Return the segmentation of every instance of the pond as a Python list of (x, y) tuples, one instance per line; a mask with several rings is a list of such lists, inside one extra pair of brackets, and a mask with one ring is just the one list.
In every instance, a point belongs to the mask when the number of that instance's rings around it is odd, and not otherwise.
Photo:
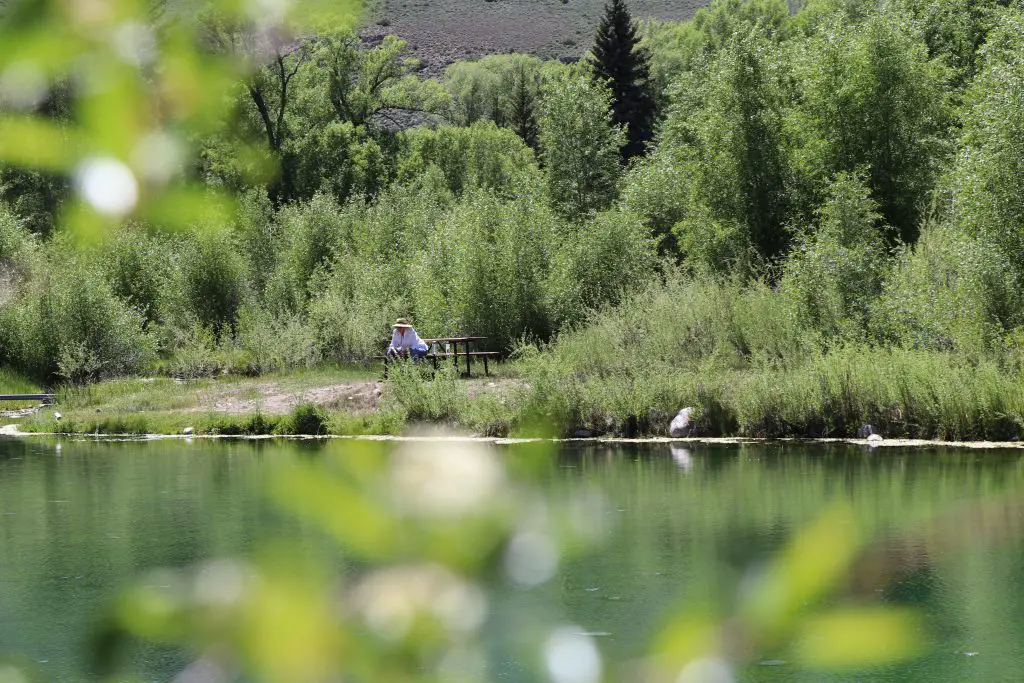
[[(585, 492), (601, 491), (607, 534), (597, 546), (562, 562), (552, 580), (532, 590), (508, 591), (500, 609), (545, 609), (591, 634), (607, 661), (626, 662), (638, 658), (663, 623), (666, 610), (715, 603), (728, 606), (746, 576), (773, 557), (830, 502), (845, 502), (870, 540), (864, 559), (839, 590), (842, 601), (912, 607), (922, 615), (927, 648), (911, 661), (838, 674), (800, 668), (782, 653), (764, 652), (737, 674), (742, 681), (1024, 681), (1024, 456), (1021, 452), (881, 449), (812, 445), (674, 446), (658, 444), (564, 445), (542, 470), (540, 489), (552, 503)], [(99, 681), (89, 666), (90, 643), (119, 586), (157, 567), (185, 567), (214, 556), (247, 556), (264, 539), (283, 535), (312, 545), (322, 542), (316, 533), (278, 510), (264, 493), (275, 462), (317, 458), (324, 444), (306, 441), (214, 442), (111, 442), (0, 439), (0, 657), (14, 652), (33, 665), (43, 681)], [(185, 662), (180, 652), (143, 646), (131, 654), (142, 681), (170, 681)], [(492, 680), (529, 680), (525, 663), (498, 654), (492, 662)], [(514, 458), (517, 446), (500, 446), (502, 457)]]

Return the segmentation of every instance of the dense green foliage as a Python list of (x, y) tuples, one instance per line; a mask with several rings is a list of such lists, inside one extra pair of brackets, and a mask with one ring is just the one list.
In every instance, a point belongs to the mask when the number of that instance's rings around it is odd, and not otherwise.
[[(200, 12), (209, 51), (242, 52), (258, 67), (221, 93), (233, 106), (194, 140), (198, 158), (179, 173), (235, 199), (234, 219), (197, 215), (190, 230), (170, 230), (153, 216), (138, 216), (87, 249), (75, 248), (58, 225), (69, 187), (60, 174), (9, 162), (0, 173), (0, 358), (13, 369), (46, 385), (158, 370), (188, 377), (227, 371), (257, 373), (363, 359), (381, 350), (393, 317), (412, 317), (421, 334), (482, 333), (502, 352), (537, 345), (592, 396), (610, 376), (647, 392), (597, 403), (616, 420), (680, 406), (699, 385), (704, 408), (772, 376), (809, 377), (840, 355), (854, 367), (883, 358), (957, 376), (969, 386), (987, 372), (1017, 377), (1024, 352), (1024, 206), (1021, 193), (1024, 150), (1024, 6), (1009, 0), (957, 3), (944, 0), (808, 1), (793, 14), (778, 0), (717, 0), (686, 24), (647, 22), (633, 55), (649, 56), (651, 92), (660, 120), (645, 153), (623, 166), (619, 150), (638, 139), (609, 66), (610, 27), (599, 32), (594, 57), (574, 65), (511, 54), (452, 64), (439, 79), (420, 78), (402, 40), (391, 37), (367, 46), (350, 33), (327, 33), (289, 45), (260, 46), (247, 25)], [(828, 391), (806, 395), (832, 427), (817, 429), (791, 415), (776, 429), (767, 409), (748, 419), (750, 395), (726, 411), (743, 432), (849, 431), (853, 416), (836, 422), (835, 398)], [(32, 105), (40, 116), (67, 123), (75, 114), (76, 92), (57, 80), (50, 94)], [(977, 431), (942, 423), (947, 434), (1005, 433), (1020, 417), (1003, 405)], [(589, 403), (551, 378), (558, 400), (572, 403), (569, 422), (586, 422)], [(626, 321), (639, 347), (602, 338), (613, 320)], [(908, 433), (927, 434), (938, 422), (909, 423), (907, 398), (896, 402)], [(520, 366), (543, 388), (545, 361), (533, 359)], [(642, 338), (662, 336), (666, 346), (655, 353)], [(702, 305), (715, 322), (696, 322)], [(878, 420), (876, 408), (855, 414)]]

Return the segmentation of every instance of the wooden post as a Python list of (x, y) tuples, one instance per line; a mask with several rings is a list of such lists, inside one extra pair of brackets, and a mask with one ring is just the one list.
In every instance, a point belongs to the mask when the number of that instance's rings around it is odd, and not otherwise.
[(471, 367), (470, 342), (468, 339), (464, 342), (466, 354), (466, 368), (467, 366), (466, 375), (467, 377), (471, 377)]

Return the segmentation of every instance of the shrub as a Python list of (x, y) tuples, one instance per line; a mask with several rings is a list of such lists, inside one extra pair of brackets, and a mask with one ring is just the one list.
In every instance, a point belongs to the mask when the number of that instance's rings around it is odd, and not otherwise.
[(880, 292), (882, 279), (887, 261), (878, 224), (881, 218), (863, 178), (848, 174), (839, 174), (829, 189), (829, 198), (818, 214), (818, 224), (815, 231), (804, 233), (799, 239), (785, 267), (782, 289), (796, 301), (805, 320), (813, 327), (829, 335), (862, 336), (867, 322), (869, 309)]
[(513, 130), (497, 127), (492, 121), (481, 121), (464, 128), (445, 126), (434, 129), (418, 128), (405, 132), (401, 137), (402, 149), (398, 158), (398, 175), (400, 179), (409, 180), (421, 175), (430, 165), (434, 165), (443, 173), (449, 189), (456, 196), (474, 189), (488, 189), (507, 195), (512, 194), (525, 182), (530, 182), (529, 176), (538, 174), (534, 153)]
[(2, 327), (9, 331), (8, 356), (15, 368), (43, 382), (51, 382), (59, 378), (80, 382), (142, 371), (155, 357), (155, 341), (144, 330), (143, 316), (117, 298), (94, 264), (84, 262), (81, 256), (51, 260), (44, 272), (26, 286), (18, 300), (2, 310)]
[(300, 403), (293, 409), (291, 413), (277, 425), (278, 433), (294, 435), (322, 436), (328, 434), (327, 419), (323, 412), (316, 405), (309, 403)]
[(248, 306), (241, 310), (239, 318), (237, 346), (246, 353), (249, 372), (257, 374), (314, 367), (321, 359), (320, 350), (313, 332), (298, 315), (273, 316), (261, 308)]
[(114, 293), (142, 314), (147, 324), (160, 323), (166, 319), (168, 301), (179, 297), (181, 292), (175, 291), (173, 279), (174, 271), (177, 267), (177, 254), (173, 244), (165, 238), (149, 234), (142, 226), (133, 225), (121, 229), (109, 236), (99, 248), (100, 261), (103, 272)]
[(245, 264), (237, 244), (229, 232), (221, 229), (210, 228), (198, 231), (184, 251), (182, 269), (184, 298), (190, 310), (202, 325), (208, 327), (218, 340), (233, 337), (239, 310), (247, 293)]
[(587, 311), (611, 304), (616, 304), (631, 291), (643, 288), (652, 275), (655, 261), (653, 241), (638, 216), (621, 211), (613, 210), (599, 214), (575, 231), (568, 232), (555, 258), (550, 276), (545, 284), (554, 326), (571, 325), (581, 322)]
[(0, 269), (9, 278), (14, 275), (16, 270), (24, 269), (36, 249), (37, 245), (35, 236), (24, 227), (16, 215), (0, 202)]
[(162, 370), (172, 377), (188, 379), (213, 376), (229, 372), (236, 366), (231, 359), (232, 355), (227, 344), (219, 344), (212, 330), (197, 323), (189, 329), (180, 332), (170, 356), (163, 365)]
[(437, 421), (454, 421), (465, 411), (469, 400), (465, 389), (460, 382), (455, 368), (447, 365), (431, 375), (432, 370), (429, 366), (407, 361), (393, 364), (390, 369), (386, 389), (387, 398), (403, 410), (410, 420)]
[(273, 310), (280, 313), (299, 312), (304, 310), (311, 291), (319, 288), (323, 277), (330, 269), (332, 261), (346, 244), (351, 244), (354, 234), (353, 215), (341, 209), (330, 196), (318, 195), (309, 202), (287, 206), (279, 215), (282, 237), (277, 267), (269, 284), (267, 296)]
[(245, 191), (239, 198), (236, 219), (233, 229), (236, 239), (247, 265), (250, 288), (255, 294), (262, 295), (266, 289), (267, 281), (276, 267), (282, 247), (281, 231), (273, 207), (265, 189)]
[(362, 260), (350, 256), (337, 261), (333, 271), (320, 291), (310, 300), (307, 319), (321, 357), (328, 360), (345, 361), (359, 360), (381, 352), (386, 347), (390, 325), (397, 317), (410, 315), (409, 290), (402, 288), (394, 276), (395, 264), (384, 259)]
[(492, 195), (481, 193), (460, 203), (454, 210), (443, 228), (434, 234), (432, 254), (447, 248), (443, 242), (451, 243), (451, 281), (441, 279), (421, 281), (422, 291), (434, 291), (439, 299), (446, 300), (453, 314), (449, 319), (438, 315), (431, 323), (448, 331), (488, 336), (495, 348), (506, 348), (523, 334), (546, 336), (549, 328), (544, 307), (543, 282), (547, 274), (557, 220), (545, 206), (529, 197), (505, 202)]
[(1022, 323), (1020, 294), (1012, 272), (1006, 268), (997, 249), (949, 224), (929, 222), (924, 228), (917, 243), (899, 252), (887, 276), (882, 296), (873, 307), (871, 321), (876, 336), (884, 342), (942, 351), (959, 351), (975, 358), (983, 357), (995, 349), (1004, 329)]

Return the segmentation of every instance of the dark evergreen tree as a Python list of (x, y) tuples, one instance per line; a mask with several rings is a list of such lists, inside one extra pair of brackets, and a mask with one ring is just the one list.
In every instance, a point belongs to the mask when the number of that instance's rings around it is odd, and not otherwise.
[(536, 105), (539, 90), (538, 77), (536, 73), (532, 73), (522, 61), (512, 66), (507, 81), (507, 97), (503, 114), (503, 124), (515, 131), (523, 140), (526, 144), (535, 150), (539, 149), (539, 125), (536, 112)]
[(591, 63), (598, 78), (606, 82), (612, 93), (612, 110), (614, 123), (624, 125), (627, 132), (627, 142), (621, 151), (625, 160), (644, 153), (647, 141), (652, 137), (654, 102), (649, 90), (649, 57), (645, 49), (638, 45), (637, 28), (623, 0), (611, 0), (605, 8), (605, 14), (599, 27), (592, 53)]

